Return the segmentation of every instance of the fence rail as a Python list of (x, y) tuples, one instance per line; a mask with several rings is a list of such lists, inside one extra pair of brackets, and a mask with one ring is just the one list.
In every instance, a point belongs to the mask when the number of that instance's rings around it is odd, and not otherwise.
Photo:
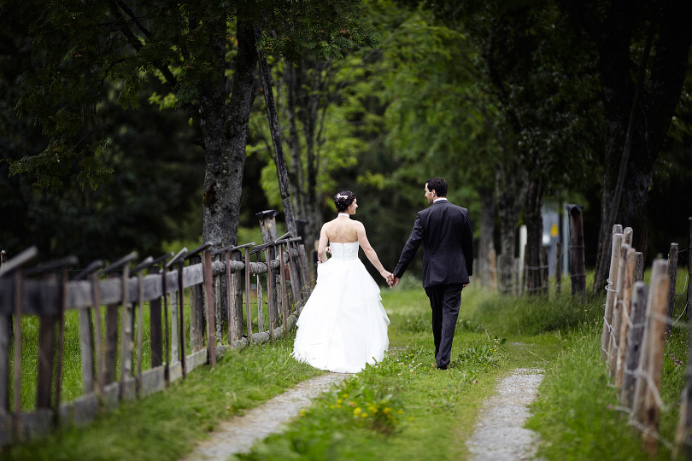
[[(175, 256), (168, 254), (156, 259), (149, 257), (133, 267), (137, 254), (133, 253), (104, 268), (102, 261), (96, 261), (72, 279), (68, 279), (68, 268), (77, 265), (76, 257), (27, 268), (37, 255), (36, 248), (31, 248), (7, 261), (3, 250), (0, 274), (0, 445), (36, 438), (65, 423), (83, 424), (92, 420), (99, 411), (116, 407), (119, 403), (157, 392), (204, 364), (214, 365), (217, 359), (230, 349), (267, 341), (284, 335), (292, 328), (312, 286), (301, 239), (287, 234), (279, 238), (270, 232), (263, 236), (266, 243), (259, 245), (252, 243), (212, 251), (212, 244), (206, 244), (192, 251), (183, 250)], [(77, 311), (79, 343), (83, 394), (69, 403), (61, 402), (66, 330), (65, 315)], [(37, 316), (39, 325), (35, 410), (22, 411), (22, 354), (23, 342), (22, 317)], [(147, 353), (151, 358), (150, 369), (143, 370), (145, 329), (149, 332)], [(149, 325), (144, 325), (145, 307), (149, 315)], [(251, 309), (256, 298), (256, 317)], [(222, 324), (229, 326), (224, 335)]]

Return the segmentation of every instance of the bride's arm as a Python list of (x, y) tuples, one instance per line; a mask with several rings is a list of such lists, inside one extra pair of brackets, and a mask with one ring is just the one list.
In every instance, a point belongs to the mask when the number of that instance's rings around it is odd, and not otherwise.
[(368, 259), (383, 277), (388, 280), (391, 273), (385, 270), (378, 257), (375, 251), (370, 244), (367, 238), (364, 226), (360, 222), (357, 231), (358, 241), (365, 254)]
[(329, 261), (326, 254), (326, 250), (328, 243), (328, 239), (326, 231), (325, 226), (323, 225), (320, 232), (320, 237), (318, 245), (318, 255), (319, 261), (323, 263)]

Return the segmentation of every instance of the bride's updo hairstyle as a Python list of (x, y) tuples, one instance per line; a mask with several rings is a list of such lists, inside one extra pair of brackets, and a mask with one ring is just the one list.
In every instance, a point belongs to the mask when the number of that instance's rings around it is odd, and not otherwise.
[(350, 191), (341, 191), (334, 196), (334, 201), (338, 212), (345, 212), (348, 208), (353, 202), (356, 197), (354, 193)]

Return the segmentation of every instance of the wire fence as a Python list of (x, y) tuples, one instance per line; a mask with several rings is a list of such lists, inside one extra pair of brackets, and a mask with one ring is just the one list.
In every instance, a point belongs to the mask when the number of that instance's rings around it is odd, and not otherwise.
[[(675, 441), (661, 435), (659, 431), (660, 413), (673, 411), (678, 408), (677, 402), (666, 402), (662, 395), (662, 384), (664, 348), (673, 328), (689, 330), (692, 324), (689, 320), (689, 266), (681, 291), (676, 291), (676, 281), (679, 261), (689, 262), (689, 247), (679, 251), (677, 243), (672, 244), (667, 259), (657, 259), (653, 261), (649, 285), (644, 283), (643, 271), (635, 274), (636, 252), (631, 246), (631, 229), (622, 230), (622, 226), (616, 225), (613, 230), (610, 270), (605, 289), (606, 301), (603, 307), (603, 331), (601, 339), (601, 355), (606, 365), (614, 386), (619, 391), (621, 404), (616, 410), (629, 414), (628, 423), (642, 435), (644, 447), (652, 457), (657, 456), (659, 444), (669, 449), (677, 456), (684, 450), (692, 454), (692, 429), (688, 423), (686, 392), (684, 391)], [(679, 315), (674, 316), (675, 301), (683, 296), (687, 298)], [(692, 371), (692, 365), (688, 365), (688, 377)]]

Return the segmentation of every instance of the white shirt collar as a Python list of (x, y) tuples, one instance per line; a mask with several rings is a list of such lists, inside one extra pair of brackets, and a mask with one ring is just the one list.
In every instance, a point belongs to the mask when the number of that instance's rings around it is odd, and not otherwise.
[(440, 197), (436, 198), (433, 202), (434, 203), (440, 201), (447, 201), (449, 200), (445, 197)]

